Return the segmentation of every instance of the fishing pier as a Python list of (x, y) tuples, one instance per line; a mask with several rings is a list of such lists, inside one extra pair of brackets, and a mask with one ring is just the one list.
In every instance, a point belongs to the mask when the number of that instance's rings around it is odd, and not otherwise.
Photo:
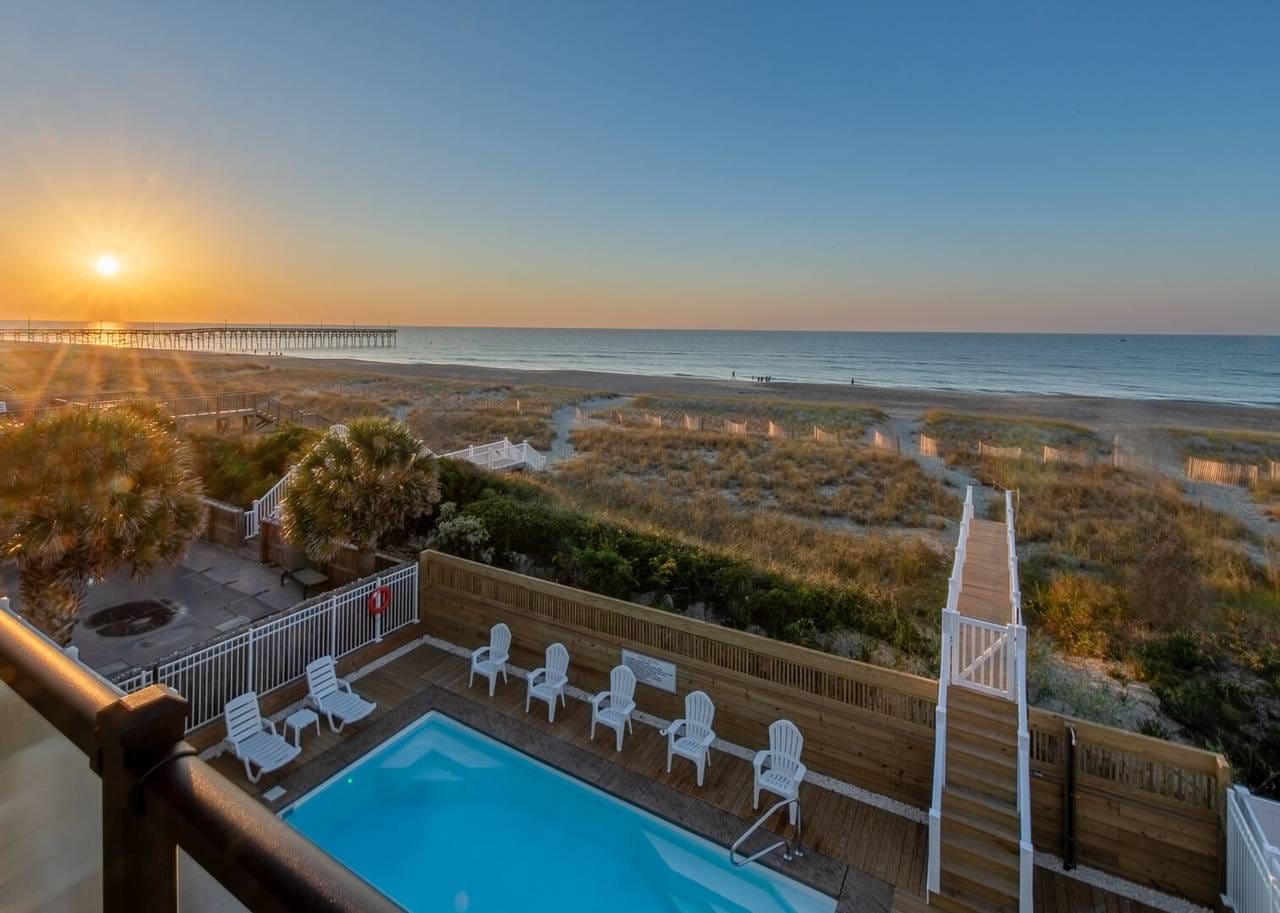
[(101, 327), (0, 328), (0, 342), (22, 342), (87, 345), (103, 345), (112, 347), (196, 351), (271, 352), (294, 350), (393, 348), (397, 343), (397, 329), (388, 327), (262, 326), (225, 325), (177, 328)]

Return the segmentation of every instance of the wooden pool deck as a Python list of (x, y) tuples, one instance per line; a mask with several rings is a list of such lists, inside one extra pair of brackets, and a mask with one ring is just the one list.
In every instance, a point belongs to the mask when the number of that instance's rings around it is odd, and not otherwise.
[[(357, 680), (355, 689), (379, 705), (371, 718), (334, 735), (325, 725), (318, 736), (313, 728), (303, 733), (303, 755), (285, 770), (250, 785), (239, 762), (227, 754), (215, 759), (214, 766), (256, 798), (278, 785), (287, 791), (267, 806), (278, 810), (315, 787), (428, 711), (436, 709), (590, 783), (673, 821), (727, 847), (756, 818), (751, 805), (752, 769), (749, 761), (716, 750), (703, 787), (696, 786), (692, 765), (677, 759), (670, 775), (665, 770), (666, 744), (657, 729), (637, 721), (621, 752), (615, 752), (612, 732), (602, 729), (593, 743), (589, 738), (590, 710), (586, 703), (570, 698), (553, 723), (548, 723), (545, 705), (535, 702), (529, 715), (524, 712), (525, 683), (514, 675), (490, 700), (484, 680), (467, 689), (467, 660), (425, 644)], [(775, 853), (766, 859), (776, 868), (839, 899), (839, 913), (874, 911), (885, 913), (925, 913), (926, 825), (807, 782), (802, 789), (806, 858), (787, 864)], [(1155, 909), (1047, 869), (1035, 870), (1035, 910), (1050, 913), (1155, 913)], [(780, 814), (773, 825), (785, 828), (785, 816)]]

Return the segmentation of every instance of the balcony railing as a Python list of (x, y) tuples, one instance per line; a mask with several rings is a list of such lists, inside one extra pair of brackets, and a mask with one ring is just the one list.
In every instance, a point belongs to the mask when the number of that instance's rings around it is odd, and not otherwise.
[[(6, 834), (5, 867), (23, 876), (5, 882), (5, 909), (100, 908), (109, 913), (163, 913), (234, 908), (227, 894), (250, 910), (394, 913), (399, 907), (300, 835), (206, 764), (183, 739), (186, 702), (169, 688), (155, 685), (128, 696), (96, 676), (7, 609), (7, 600), (0, 599), (0, 771), (8, 797), (0, 806), (0, 833)], [(179, 861), (183, 854), (183, 883), (179, 886)]]

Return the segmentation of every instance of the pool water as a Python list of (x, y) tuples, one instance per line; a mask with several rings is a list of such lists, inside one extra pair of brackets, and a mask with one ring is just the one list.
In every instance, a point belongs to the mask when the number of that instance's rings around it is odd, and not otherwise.
[(504, 913), (521, 910), (608, 911), (612, 913), (834, 913), (835, 900), (755, 863), (738, 870), (728, 862), (727, 850), (539, 762), (435, 711), (284, 811), (285, 820), (411, 913)]

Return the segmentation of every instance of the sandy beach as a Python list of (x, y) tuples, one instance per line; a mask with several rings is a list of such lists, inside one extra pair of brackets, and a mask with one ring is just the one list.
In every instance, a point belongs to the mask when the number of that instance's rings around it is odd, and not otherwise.
[[(93, 390), (93, 362), (124, 359), (137, 366), (138, 379), (146, 382), (160, 372), (148, 371), (146, 365), (173, 370), (180, 364), (193, 392), (246, 388), (246, 372), (255, 372), (253, 388), (283, 394), (309, 377), (333, 390), (345, 381), (358, 386), (361, 379), (398, 379), (411, 388), (414, 381), (553, 388), (625, 395), (649, 393), (686, 396), (738, 396), (878, 408), (894, 416), (914, 415), (933, 408), (1007, 416), (1030, 416), (1074, 422), (1102, 433), (1131, 432), (1167, 427), (1280, 432), (1280, 409), (1190, 401), (1150, 400), (1062, 395), (1006, 394), (940, 390), (775, 382), (767, 384), (739, 380), (623, 374), (574, 370), (517, 370), (437, 363), (398, 364), (355, 359), (102, 349), (98, 347), (0, 343), (0, 386), (8, 375), (21, 378), (21, 372), (13, 371), (15, 356), (55, 362), (64, 370), (75, 365), (84, 382), (74, 385), (76, 393)], [(10, 396), (16, 398), (37, 392), (30, 383), (15, 384)], [(61, 383), (45, 387), (44, 393), (72, 392)], [(213, 386), (216, 377), (226, 375), (230, 387)]]

